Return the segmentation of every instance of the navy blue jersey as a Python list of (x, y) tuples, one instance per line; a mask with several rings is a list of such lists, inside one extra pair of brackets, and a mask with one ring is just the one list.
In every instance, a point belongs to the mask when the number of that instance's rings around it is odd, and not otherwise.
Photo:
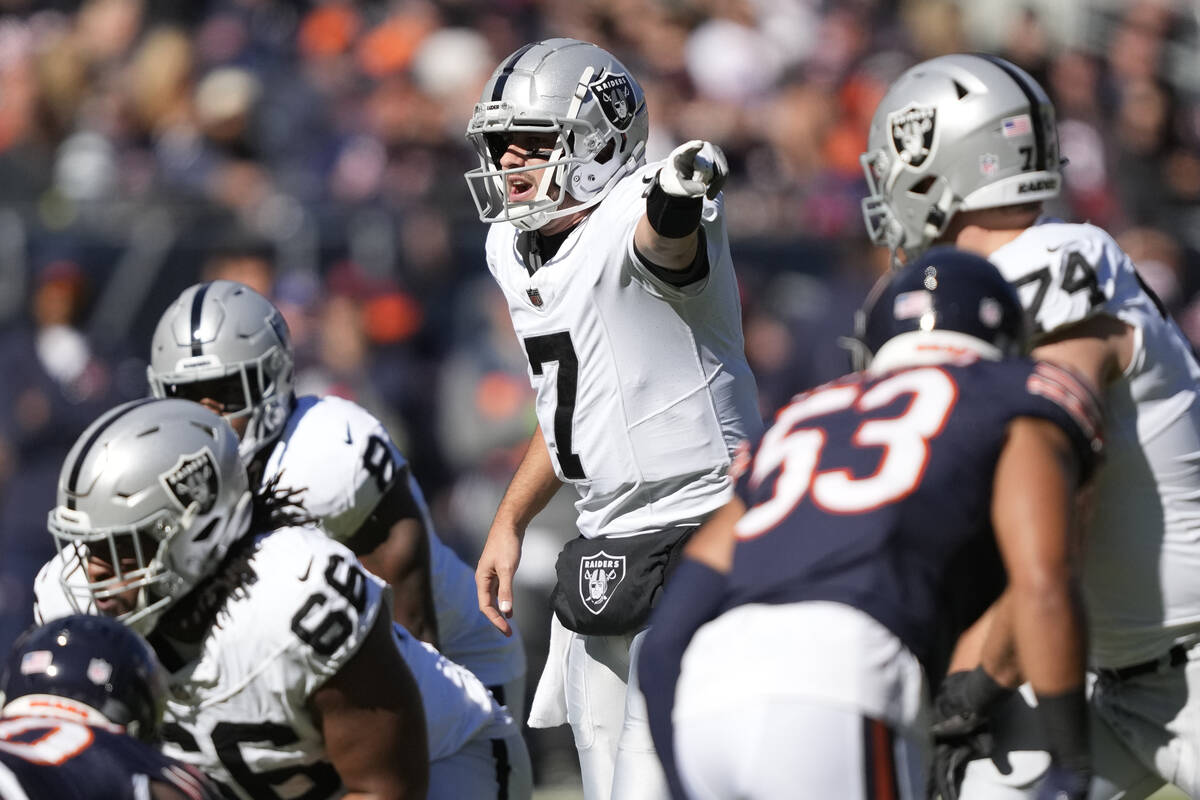
[(937, 641), (955, 636), (993, 601), (1003, 587), (1003, 573), (989, 523), (993, 475), (1010, 420), (1032, 416), (1054, 422), (1069, 436), (1085, 475), (1094, 467), (1100, 450), (1098, 406), (1089, 391), (1067, 372), (1051, 365), (1023, 359), (909, 368), (873, 376), (857, 373), (796, 397), (778, 413), (774, 423), (755, 446), (752, 460), (742, 467), (736, 490), (749, 509), (736, 525), (738, 540), (723, 611), (746, 603), (843, 602), (869, 614), (894, 632), (936, 675)]
[(150, 780), (175, 786), (186, 797), (196, 800), (217, 800), (221, 797), (214, 785), (195, 770), (163, 755), (149, 745), (125, 735), (94, 726), (53, 718), (25, 716), (0, 719), (0, 799), (13, 800), (24, 797), (30, 800), (145, 800)]

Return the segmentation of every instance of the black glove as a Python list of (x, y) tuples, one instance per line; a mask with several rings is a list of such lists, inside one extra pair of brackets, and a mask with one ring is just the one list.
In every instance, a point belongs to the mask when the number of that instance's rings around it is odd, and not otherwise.
[(934, 742), (930, 781), (930, 800), (957, 800), (967, 765), (972, 760), (988, 757), (991, 753), (993, 741), (987, 718), (976, 712), (963, 712), (947, 720), (934, 724), (932, 728)]
[(1052, 763), (1039, 788), (1037, 800), (1087, 800), (1091, 774), (1082, 770), (1069, 768), (1056, 763)]
[(952, 673), (946, 677), (935, 699), (931, 732), (934, 746), (929, 784), (930, 800), (957, 800), (967, 765), (972, 760), (988, 757), (992, 753), (993, 741), (988, 718), (988, 711), (1013, 690), (998, 685), (981, 667), (974, 670)]

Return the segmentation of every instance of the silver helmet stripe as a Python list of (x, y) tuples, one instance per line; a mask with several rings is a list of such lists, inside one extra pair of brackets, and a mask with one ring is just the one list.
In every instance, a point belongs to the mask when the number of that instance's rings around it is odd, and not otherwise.
[(1029, 104), (1029, 113), (1034, 139), (1035, 148), (1034, 169), (1041, 172), (1046, 169), (1046, 159), (1045, 132), (1041, 110), (1041, 103), (1033, 89), (1026, 82), (1020, 73), (1013, 69), (1010, 63), (1000, 58), (980, 53), (979, 57), (993, 64), (1005, 72), (1014, 82), (1026, 98)]
[(190, 321), (191, 351), (192, 356), (203, 355), (203, 346), (200, 337), (200, 331), (203, 309), (203, 303), (211, 283), (204, 283), (199, 288), (193, 298)]
[(71, 469), (67, 487), (67, 509), (76, 510), (76, 498), (77, 484), (85, 461), (89, 452), (103, 433), (115, 422), (132, 410), (155, 400), (155, 398), (145, 398), (113, 410), (108, 419), (97, 425), (81, 448)]

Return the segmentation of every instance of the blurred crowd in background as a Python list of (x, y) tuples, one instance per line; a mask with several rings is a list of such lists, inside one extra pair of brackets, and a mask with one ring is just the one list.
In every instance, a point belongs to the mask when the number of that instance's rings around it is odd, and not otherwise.
[[(651, 118), (650, 159), (661, 158), (682, 140), (705, 137), (724, 146), (732, 171), (725, 191), (733, 254), (742, 289), (747, 347), (766, 414), (794, 392), (847, 372), (849, 361), (836, 339), (851, 334), (853, 312), (887, 259), (866, 241), (859, 211), (865, 185), (859, 164), (872, 112), (888, 83), (915, 61), (957, 50), (1006, 55), (1038, 78), (1057, 103), (1067, 188), (1052, 214), (1102, 225), (1113, 233), (1195, 343), (1200, 341), (1200, 6), (1189, 0), (443, 0), (342, 1), (222, 0), (0, 0), (0, 649), (29, 622), (32, 574), (54, 551), (45, 525), (62, 459), (84, 426), (109, 405), (144, 394), (149, 339), (158, 316), (180, 290), (201, 278), (234, 277), (264, 292), (284, 310), (297, 346), (299, 391), (350, 397), (383, 419), (413, 464), (444, 538), (472, 564), (534, 424), (525, 359), (481, 255), (485, 234), (461, 174), (476, 164), (463, 134), (481, 85), (502, 57), (528, 41), (562, 34), (595, 42), (621, 58), (645, 87)], [(516, 612), (529, 644), (532, 687), (544, 658), (553, 557), (573, 532), (571, 497), (564, 492), (530, 530)], [(534, 742), (540, 781), (557, 768)]]

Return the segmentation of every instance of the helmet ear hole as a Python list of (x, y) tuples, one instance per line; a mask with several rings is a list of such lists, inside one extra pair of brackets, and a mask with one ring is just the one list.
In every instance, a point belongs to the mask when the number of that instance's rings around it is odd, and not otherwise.
[(928, 193), (936, 181), (936, 177), (931, 175), (927, 175), (915, 183), (909, 188), (908, 193), (915, 195), (924, 195)]
[(612, 158), (616, 148), (616, 142), (614, 139), (610, 139), (605, 147), (595, 156), (594, 161), (599, 164), (605, 164)]

